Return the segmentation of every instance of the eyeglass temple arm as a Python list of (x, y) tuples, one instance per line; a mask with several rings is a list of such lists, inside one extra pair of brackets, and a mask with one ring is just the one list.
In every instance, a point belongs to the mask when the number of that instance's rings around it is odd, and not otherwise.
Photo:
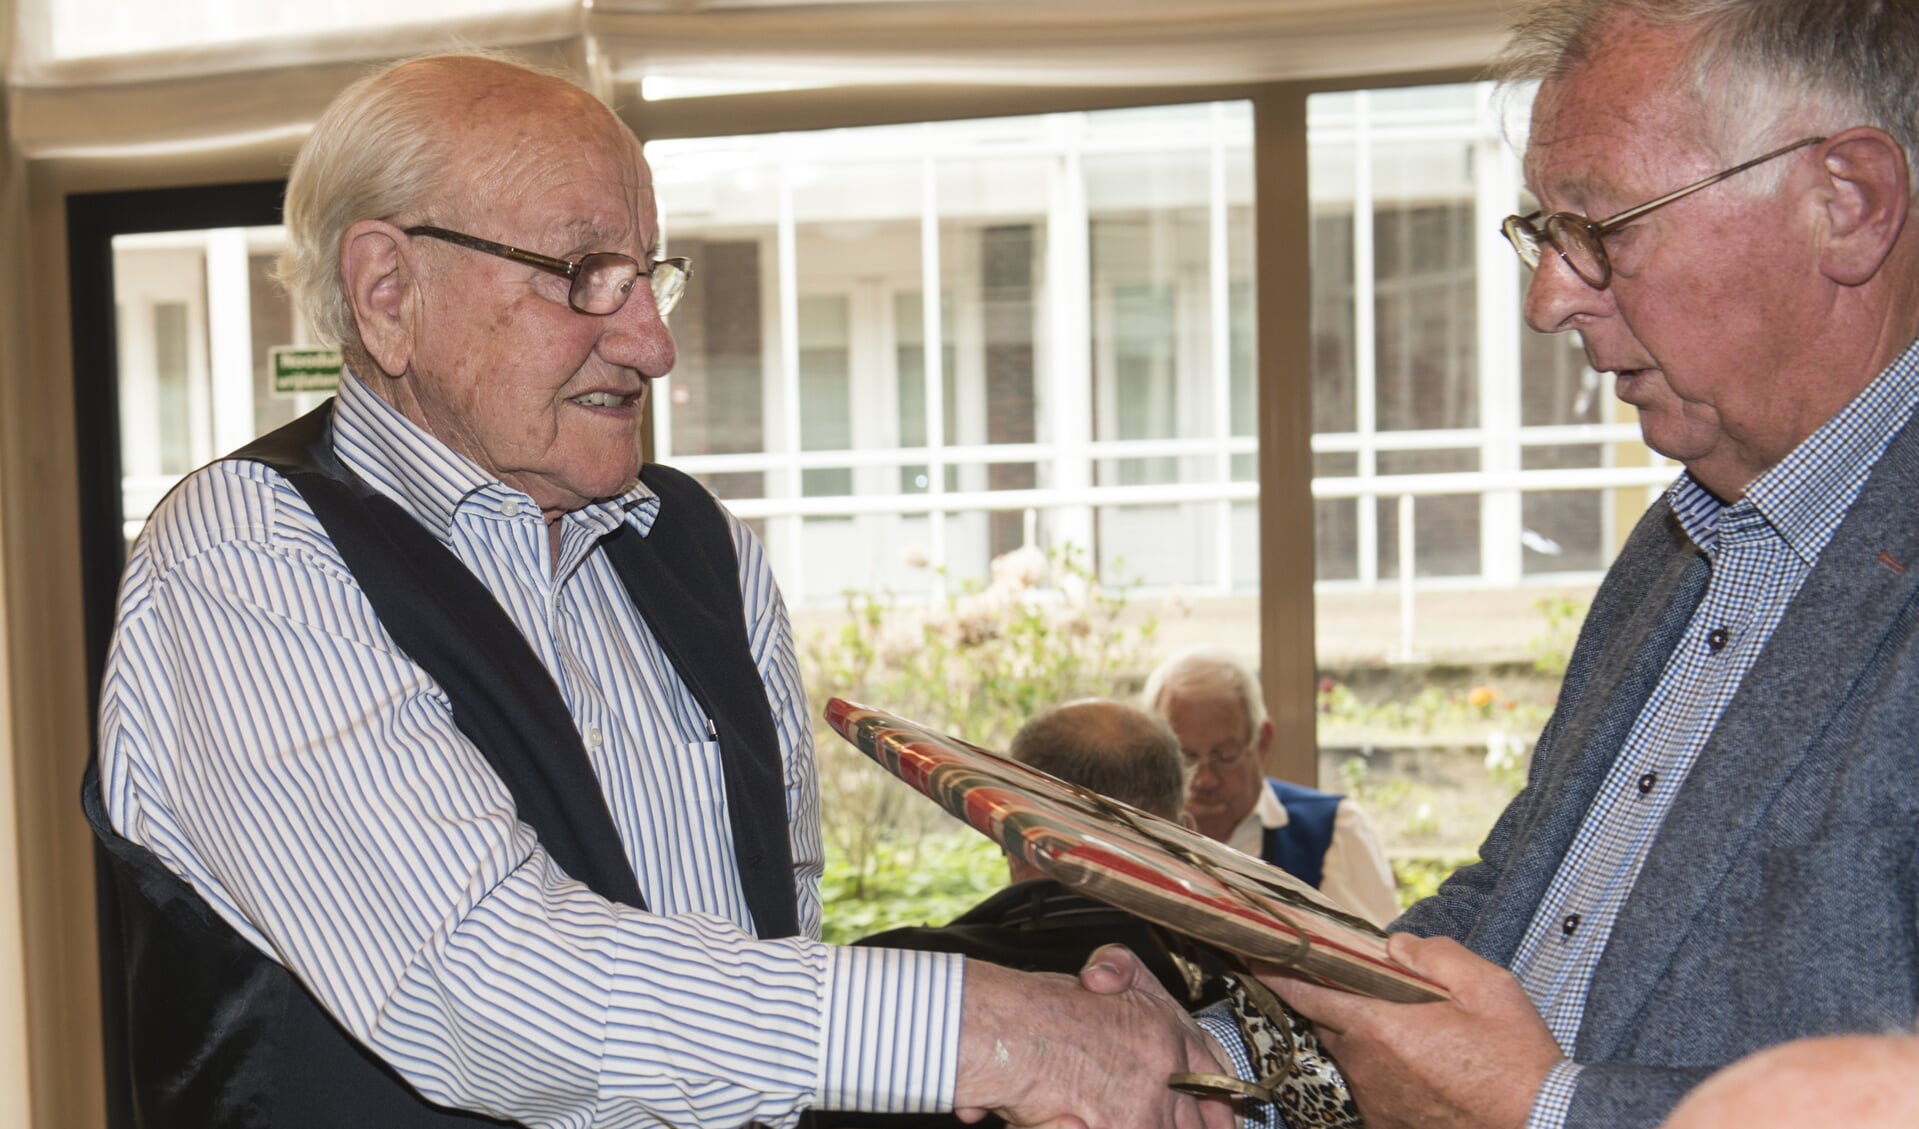
[(406, 229), (408, 234), (421, 234), (548, 271), (570, 279), (578, 272), (577, 264), (479, 237), (430, 225), (422, 225)]
[(1634, 207), (1601, 221), (1591, 223), (1590, 230), (1595, 236), (1602, 235), (1651, 211), (1792, 151), (1825, 141), (1827, 137), (1819, 136), (1799, 140), (1712, 175), (1695, 183), (1681, 187), (1656, 199)]

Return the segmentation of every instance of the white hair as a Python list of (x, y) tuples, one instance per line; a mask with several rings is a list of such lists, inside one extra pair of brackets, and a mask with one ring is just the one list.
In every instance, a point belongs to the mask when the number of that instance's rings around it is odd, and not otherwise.
[(1168, 696), (1230, 698), (1239, 702), (1247, 725), (1247, 738), (1257, 734), (1267, 718), (1262, 689), (1251, 667), (1232, 652), (1222, 648), (1194, 647), (1177, 653), (1163, 662), (1149, 674), (1140, 695), (1145, 706), (1156, 713), (1164, 714), (1163, 703)]
[[(1919, 140), (1919, 7), (1907, 0), (1523, 0), (1507, 44), (1494, 68), (1502, 83), (1553, 80), (1588, 59), (1607, 23), (1626, 14), (1656, 25), (1695, 29), (1689, 81), (1705, 116), (1701, 140), (1730, 165), (1811, 134), (1829, 134), (1856, 125), (1876, 126), (1895, 138), (1911, 161)], [(1739, 179), (1745, 191), (1775, 189), (1785, 169), (1773, 167)]]
[(319, 340), (357, 355), (363, 348), (345, 292), (340, 267), (341, 241), (349, 226), (364, 219), (385, 219), (417, 213), (430, 202), (448, 196), (445, 176), (456, 164), (449, 130), (447, 92), (452, 76), (477, 65), (503, 68), (574, 84), (568, 74), (532, 65), (503, 51), (469, 51), (415, 57), (386, 66), (349, 84), (323, 112), (295, 160), (289, 176), (284, 207), (288, 244), (278, 260), (276, 276)]

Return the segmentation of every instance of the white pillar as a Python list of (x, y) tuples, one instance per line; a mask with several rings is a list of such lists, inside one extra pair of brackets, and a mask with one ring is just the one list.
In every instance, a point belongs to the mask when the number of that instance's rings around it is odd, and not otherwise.
[(257, 436), (254, 387), (253, 343), (251, 337), (251, 302), (248, 248), (244, 228), (223, 228), (206, 231), (206, 276), (212, 434), (212, 454), (223, 454), (244, 445)]
[[(1513, 252), (1498, 228), (1517, 200), (1520, 175), (1516, 156), (1498, 134), (1496, 115), (1491, 106), (1492, 83), (1477, 85), (1478, 120), (1489, 133), (1474, 142), (1473, 167), (1477, 171), (1473, 220), (1475, 234), (1479, 412), (1482, 432), (1481, 469), (1489, 473), (1518, 472), (1521, 468), (1520, 429), (1522, 425), (1519, 323), (1515, 315), (1520, 307), (1519, 272)], [(1517, 490), (1488, 490), (1481, 498), (1481, 568), (1487, 586), (1508, 587), (1519, 584), (1523, 569), (1520, 535), (1523, 523), (1522, 494)]]
[[(1092, 432), (1091, 272), (1085, 176), (1081, 155), (1083, 114), (1058, 114), (1052, 118), (1059, 159), (1053, 170), (1048, 196), (1047, 257), (1043, 282), (1050, 337), (1045, 341), (1046, 371), (1035, 376), (1047, 382), (1045, 413), (1049, 426), (1046, 432), (1055, 448), (1051, 486), (1065, 492), (1089, 489), (1093, 482), (1091, 450)], [(1048, 522), (1054, 549), (1069, 543), (1086, 553), (1095, 569), (1092, 507), (1068, 506), (1053, 511)]]

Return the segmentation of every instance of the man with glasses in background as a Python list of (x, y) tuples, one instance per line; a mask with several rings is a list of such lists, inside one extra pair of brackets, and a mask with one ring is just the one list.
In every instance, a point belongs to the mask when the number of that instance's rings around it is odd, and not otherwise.
[(639, 458), (647, 391), (675, 362), (665, 318), (690, 274), (687, 261), (665, 256), (641, 145), (605, 105), (564, 79), (491, 57), (456, 54), (403, 62), (347, 88), (317, 123), (288, 180), (283, 277), (308, 323), (341, 346), (349, 371), (327, 407), (188, 477), (157, 509), (132, 553), (123, 583), (85, 806), (109, 857), (127, 974), (109, 1008), (137, 1124), (161, 1126), (792, 1126), (808, 1107), (901, 1113), (999, 1110), (1013, 1123), (1228, 1129), (1232, 1110), (1168, 1090), (1170, 1074), (1218, 1071), (1213, 1043), (1124, 949), (1096, 954), (1087, 974), (1102, 990), (947, 955), (819, 944), (821, 845), (811, 722), (785, 612), (761, 544), (694, 480)]
[(1577, 333), (1592, 369), (1615, 375), (1617, 396), (1636, 410), (1647, 445), (1686, 467), (1631, 534), (1594, 601), (1528, 779), (1470, 864), (1395, 922), (1392, 953), (1451, 991), (1451, 1002), (1406, 1007), (1357, 998), (1274, 975), (1269, 983), (1314, 1022), (1372, 1127), (1651, 1127), (1713, 1070), (1771, 1044), (1836, 1033), (1910, 1030), (1919, 1004), (1919, 505), (1919, 347), (1919, 238), (1911, 232), (1912, 154), (1919, 139), (1919, 6), (1907, 0), (1540, 0), (1527, 6), (1503, 61), (1507, 81), (1539, 80), (1524, 170), (1541, 209), (1503, 228), (1531, 273), (1524, 316), (1537, 331)]
[(1195, 648), (1169, 657), (1149, 675), (1142, 692), (1144, 706), (1165, 719), (1177, 737), (1190, 772), (1187, 809), (1199, 833), (1282, 868), (1359, 915), (1383, 926), (1399, 914), (1395, 879), (1378, 832), (1365, 812), (1349, 798), (1265, 776), (1264, 767), (1276, 731), (1264, 708), (1262, 691), (1254, 674), (1236, 655), (1221, 649)]

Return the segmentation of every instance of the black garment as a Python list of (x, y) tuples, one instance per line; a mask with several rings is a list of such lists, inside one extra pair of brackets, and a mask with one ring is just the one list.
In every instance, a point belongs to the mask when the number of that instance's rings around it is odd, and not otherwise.
[(945, 926), (901, 927), (857, 940), (859, 946), (959, 953), (1019, 970), (1076, 974), (1095, 950), (1108, 943), (1121, 943), (1132, 949), (1175, 999), (1194, 1007), (1184, 981), (1151, 923), (1127, 912), (1072, 892), (1053, 879), (1033, 879), (1002, 889)]
[[(143, 1129), (404, 1129), (503, 1123), (431, 1105), (336, 1023), (284, 968), (255, 949), (150, 852), (115, 833), (106, 821), (96, 763), (88, 764), (82, 804), (106, 852), (126, 963), (124, 983), (103, 986), (123, 999), (135, 1123)], [(276, 467), (306, 497), (394, 641), (447, 691), (456, 724), (485, 756), (514, 797), (517, 813), (565, 872), (610, 901), (645, 906), (576, 728), (556, 686), (525, 640), (467, 568), (394, 503), (359, 480), (332, 456), (330, 404), (235, 454)], [(798, 929), (778, 742), (747, 638), (730, 530), (722, 513), (698, 483), (674, 470), (649, 465), (641, 477), (661, 498), (660, 516), (645, 539), (623, 527), (602, 542), (638, 610), (717, 729), (742, 882), (759, 937), (788, 936)]]
[[(1194, 953), (1209, 976), (1198, 999), (1194, 999), (1154, 925), (1132, 914), (1072, 892), (1055, 880), (1041, 878), (1015, 884), (997, 892), (945, 926), (902, 927), (871, 935), (855, 942), (858, 946), (958, 953), (1019, 970), (1076, 974), (1095, 950), (1109, 943), (1124, 944), (1136, 953), (1173, 998), (1194, 1011), (1223, 997), (1214, 974), (1221, 969), (1217, 957), (1209, 953)], [(951, 1114), (887, 1115), (824, 1111), (816, 1116), (821, 1129), (957, 1129), (965, 1124)], [(990, 1115), (971, 1129), (997, 1129), (1005, 1122)]]

